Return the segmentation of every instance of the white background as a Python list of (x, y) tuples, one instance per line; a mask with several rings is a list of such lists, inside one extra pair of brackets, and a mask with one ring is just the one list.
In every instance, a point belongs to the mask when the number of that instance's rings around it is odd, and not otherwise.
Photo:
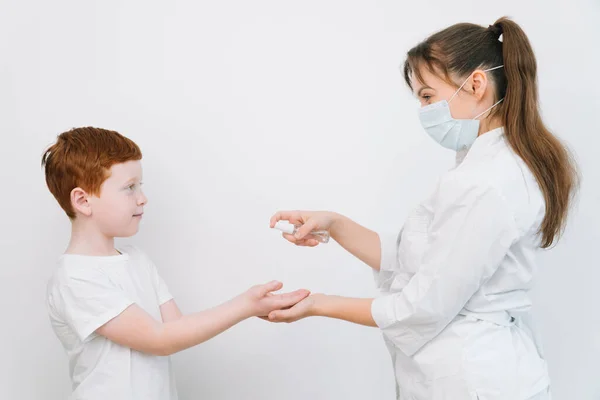
[[(530, 37), (538, 58), (541, 105), (546, 122), (576, 152), (584, 178), (579, 203), (563, 239), (555, 249), (541, 253), (539, 278), (533, 295), (546, 349), (555, 400), (600, 399), (600, 306), (598, 247), (600, 165), (598, 151), (600, 5), (597, 0), (562, 1), (302, 1), (46, 1), (2, 0), (0, 12), (0, 224), (1, 266), (0, 399), (65, 399), (70, 391), (66, 356), (51, 330), (44, 306), (46, 282), (68, 240), (69, 222), (45, 187), (39, 157), (56, 135), (72, 127), (91, 125), (117, 130), (136, 141), (144, 151), (145, 189), (150, 200), (141, 233), (131, 240), (152, 256), (184, 312), (198, 311), (228, 299), (256, 283), (278, 278), (290, 289), (305, 287), (317, 292), (363, 297), (376, 295), (369, 269), (333, 243), (316, 249), (297, 249), (268, 228), (268, 218), (279, 208), (333, 209), (377, 230), (398, 231), (407, 212), (433, 188), (435, 178), (452, 164), (453, 155), (426, 137), (418, 123), (416, 102), (404, 84), (399, 69), (407, 50), (429, 34), (457, 22), (475, 22), (486, 26), (505, 14), (514, 17)], [(181, 399), (394, 399), (393, 367), (378, 331), (333, 320), (313, 319), (290, 325), (274, 325), (251, 319), (207, 343), (173, 356)]]

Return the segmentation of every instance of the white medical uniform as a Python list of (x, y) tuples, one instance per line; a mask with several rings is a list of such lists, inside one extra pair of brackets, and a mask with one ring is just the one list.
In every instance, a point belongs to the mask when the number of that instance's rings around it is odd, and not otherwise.
[(442, 177), (434, 193), (411, 213), (399, 234), (391, 236), (381, 235), (382, 255), (380, 271), (375, 273), (378, 286), (383, 294), (373, 301), (372, 312), (374, 319), (382, 331), (393, 361), (397, 385), (397, 398), (404, 400), (518, 400), (533, 399), (546, 400), (550, 398), (549, 380), (539, 341), (534, 333), (529, 314), (531, 303), (528, 293), (531, 287), (535, 269), (535, 257), (540, 245), (539, 228), (545, 214), (545, 202), (536, 180), (522, 159), (513, 152), (505, 138), (503, 128), (480, 135), (465, 155), (457, 154), (457, 166)]

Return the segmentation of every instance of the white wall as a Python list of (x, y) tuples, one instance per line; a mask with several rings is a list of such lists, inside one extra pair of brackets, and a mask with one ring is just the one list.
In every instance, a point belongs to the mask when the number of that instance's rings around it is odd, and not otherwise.
[[(70, 391), (66, 358), (51, 330), (44, 307), (45, 283), (68, 239), (69, 223), (47, 190), (39, 164), (42, 151), (61, 132), (75, 126), (92, 125), (117, 130), (135, 140), (144, 151), (145, 187), (150, 200), (141, 233), (132, 240), (152, 255), (183, 310), (191, 312), (217, 304), (256, 283), (280, 278), (289, 290), (304, 286), (318, 292), (367, 297), (375, 294), (369, 270), (333, 243), (316, 249), (295, 249), (267, 227), (269, 215), (281, 208), (329, 209), (344, 213), (375, 229), (398, 229), (410, 208), (431, 190), (435, 177), (451, 164), (453, 157), (426, 137), (418, 124), (416, 103), (404, 85), (399, 68), (406, 51), (429, 33), (461, 20), (488, 25), (504, 14), (512, 16), (525, 28), (538, 55), (541, 104), (547, 122), (576, 152), (585, 178), (579, 202), (563, 241), (552, 251), (541, 254), (539, 280), (534, 295), (557, 400), (600, 399), (600, 311), (598, 244), (600, 240), (598, 134), (599, 1), (432, 1), (428, 2), (312, 0), (304, 1), (46, 1), (2, 0), (0, 12), (0, 101), (1, 247), (0, 288), (1, 307), (0, 399), (65, 399)], [(290, 325), (271, 325), (259, 320), (247, 321), (216, 339), (173, 357), (182, 399), (393, 399), (392, 366), (378, 331), (331, 320), (313, 319)]]

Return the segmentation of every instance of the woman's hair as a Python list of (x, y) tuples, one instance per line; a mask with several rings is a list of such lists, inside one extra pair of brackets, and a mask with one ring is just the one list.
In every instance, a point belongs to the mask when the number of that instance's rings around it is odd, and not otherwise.
[(454, 25), (434, 34), (410, 50), (404, 65), (404, 77), (411, 90), (413, 77), (423, 83), (421, 72), (423, 67), (455, 86), (449, 75), (463, 77), (480, 68), (485, 69), (503, 65), (504, 67), (489, 72), (495, 88), (495, 100), (505, 99), (493, 111), (493, 115), (500, 115), (508, 142), (517, 155), (521, 157), (535, 176), (545, 199), (545, 217), (539, 229), (542, 248), (550, 247), (563, 231), (570, 205), (580, 182), (577, 167), (569, 151), (564, 144), (551, 133), (542, 120), (539, 109), (537, 81), (537, 65), (535, 56), (528, 38), (518, 24), (504, 16), (487, 28), (475, 24), (463, 23)]

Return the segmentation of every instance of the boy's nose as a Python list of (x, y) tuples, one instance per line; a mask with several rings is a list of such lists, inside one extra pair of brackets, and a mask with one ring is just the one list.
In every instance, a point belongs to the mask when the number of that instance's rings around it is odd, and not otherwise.
[(138, 204), (141, 205), (146, 205), (148, 202), (148, 200), (146, 196), (143, 192), (141, 192), (139, 197), (138, 198)]

